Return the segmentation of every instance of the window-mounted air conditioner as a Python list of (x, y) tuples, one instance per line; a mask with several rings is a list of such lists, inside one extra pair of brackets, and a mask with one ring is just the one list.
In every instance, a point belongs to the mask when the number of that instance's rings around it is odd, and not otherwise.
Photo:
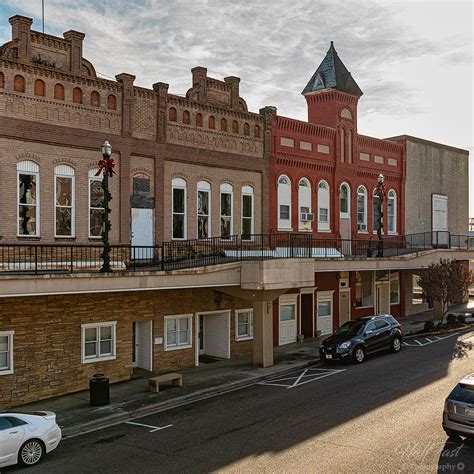
[(303, 221), (314, 221), (314, 214), (312, 213), (301, 213), (300, 216), (300, 220)]

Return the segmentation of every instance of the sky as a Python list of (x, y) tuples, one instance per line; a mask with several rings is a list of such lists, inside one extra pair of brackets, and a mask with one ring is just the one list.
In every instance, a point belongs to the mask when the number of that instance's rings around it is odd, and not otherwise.
[[(61, 36), (62, 32), (72, 29), (86, 33), (83, 54), (102, 76), (112, 78), (122, 72), (135, 74), (137, 85), (150, 88), (156, 82), (170, 83), (170, 93), (184, 94), (191, 85), (191, 67), (206, 66), (209, 75), (220, 79), (232, 75), (241, 77), (241, 94), (252, 112), (268, 105), (276, 106), (279, 114), (303, 120), (307, 118), (306, 104), (301, 92), (326, 53), (332, 40), (340, 57), (364, 93), (358, 106), (358, 132), (380, 138), (406, 134), (470, 150), (470, 215), (474, 217), (473, 76), (473, 1), (331, 0), (75, 0), (45, 0), (45, 33)], [(0, 45), (12, 38), (8, 18), (16, 13), (34, 18), (34, 29), (41, 30), (41, 0), (0, 0)]]

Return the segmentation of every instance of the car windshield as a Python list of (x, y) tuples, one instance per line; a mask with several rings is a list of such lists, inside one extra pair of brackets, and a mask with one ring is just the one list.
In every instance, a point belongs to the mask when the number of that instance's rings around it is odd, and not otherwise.
[(361, 329), (364, 325), (364, 323), (357, 321), (349, 321), (345, 323), (335, 332), (335, 335), (342, 336), (342, 335), (353, 336), (357, 335)]

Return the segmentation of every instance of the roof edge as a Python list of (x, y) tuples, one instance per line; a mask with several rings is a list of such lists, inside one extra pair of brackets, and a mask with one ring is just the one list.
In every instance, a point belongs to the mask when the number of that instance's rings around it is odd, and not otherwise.
[(402, 140), (415, 142), (428, 145), (434, 146), (465, 155), (469, 156), (469, 150), (458, 148), (453, 146), (440, 143), (425, 139), (404, 134), (404, 135), (395, 136), (386, 138), (383, 139), (393, 141)]

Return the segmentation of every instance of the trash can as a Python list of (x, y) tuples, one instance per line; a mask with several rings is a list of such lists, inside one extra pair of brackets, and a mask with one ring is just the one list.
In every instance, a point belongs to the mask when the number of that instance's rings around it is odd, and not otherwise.
[(90, 392), (90, 406), (101, 406), (109, 404), (110, 400), (109, 379), (102, 374), (98, 373), (91, 378), (89, 382)]

